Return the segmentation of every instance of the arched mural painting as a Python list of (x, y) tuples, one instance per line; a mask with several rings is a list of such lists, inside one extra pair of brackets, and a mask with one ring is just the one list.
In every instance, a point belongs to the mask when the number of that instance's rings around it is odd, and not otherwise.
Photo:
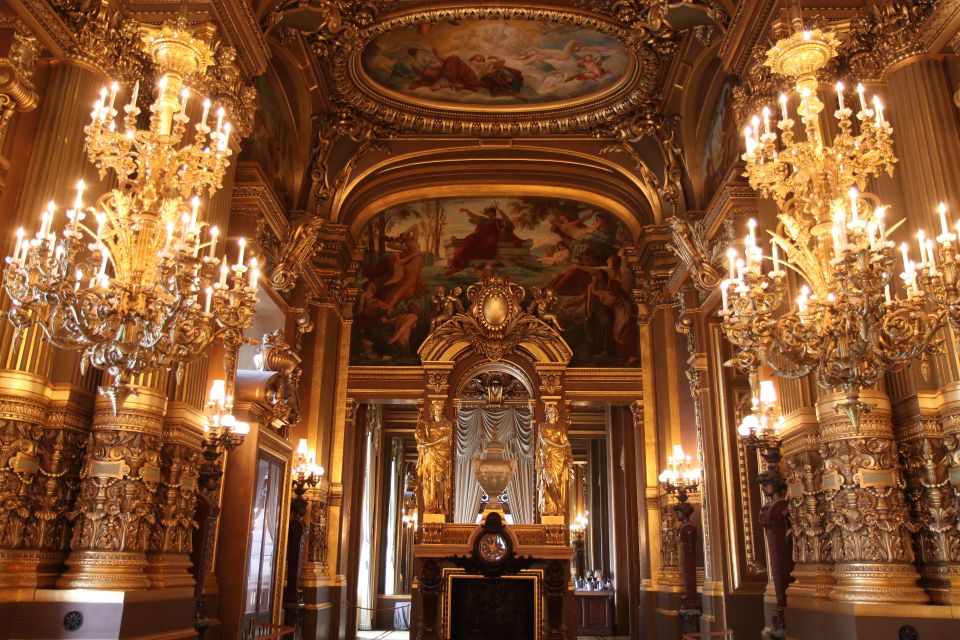
[(576, 201), (540, 197), (426, 199), (391, 208), (378, 215), (363, 228), (359, 241), (365, 252), (358, 283), (360, 292), (353, 321), (352, 365), (418, 365), (417, 349), (429, 330), (429, 319), (437, 287), (462, 296), (467, 287), (487, 272), (502, 273), (531, 292), (534, 287), (555, 289), (558, 297), (556, 308), (565, 341), (574, 349), (573, 366), (638, 366), (634, 306), (630, 298), (634, 279), (622, 249), (631, 244), (628, 232), (613, 214)]

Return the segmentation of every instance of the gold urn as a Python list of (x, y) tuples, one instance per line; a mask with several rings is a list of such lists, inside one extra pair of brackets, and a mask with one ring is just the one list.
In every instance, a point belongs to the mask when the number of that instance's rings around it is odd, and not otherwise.
[(506, 448), (502, 443), (496, 440), (496, 434), (493, 439), (485, 446), (481, 456), (472, 458), (472, 467), (480, 485), (489, 498), (487, 505), (488, 510), (502, 510), (502, 505), (499, 498), (505, 491), (516, 470), (517, 460), (506, 458)]

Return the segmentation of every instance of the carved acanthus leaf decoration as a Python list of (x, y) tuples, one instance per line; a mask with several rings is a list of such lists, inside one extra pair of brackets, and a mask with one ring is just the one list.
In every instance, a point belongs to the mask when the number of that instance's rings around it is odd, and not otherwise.
[[(328, 117), (320, 124), (311, 177), (314, 185), (313, 194), (318, 204), (324, 202), (346, 182), (358, 160), (370, 151), (378, 151), (389, 154), (389, 148), (385, 141), (397, 134), (396, 129), (376, 123), (351, 108), (342, 107)], [(331, 176), (330, 158), (335, 147), (342, 138), (348, 138), (354, 147), (347, 161)]]
[(733, 243), (733, 223), (727, 219), (721, 234), (711, 240), (707, 238), (700, 222), (694, 223), (676, 217), (668, 218), (673, 238), (666, 246), (686, 265), (695, 284), (701, 291), (708, 292), (720, 284), (722, 277), (722, 263), (725, 249)]

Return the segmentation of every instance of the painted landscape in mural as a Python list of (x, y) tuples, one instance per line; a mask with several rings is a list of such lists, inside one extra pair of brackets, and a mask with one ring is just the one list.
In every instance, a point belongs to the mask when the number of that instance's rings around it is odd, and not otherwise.
[(630, 294), (634, 278), (623, 257), (623, 247), (630, 243), (627, 231), (613, 214), (578, 202), (542, 197), (500, 198), (449, 198), (418, 201), (386, 210), (366, 225), (359, 240), (366, 252), (358, 283), (360, 289), (353, 324), (352, 365), (418, 365), (417, 350), (428, 332), (432, 298), (436, 287), (465, 290), (486, 272), (499, 272), (526, 288), (547, 286), (556, 290), (560, 299), (556, 307), (565, 339), (574, 351), (573, 366), (638, 366), (634, 312)]
[(497, 19), (422, 24), (389, 32), (374, 40), (362, 54), (363, 70), (383, 87), (409, 97), (461, 104), (492, 105), (516, 105), (541, 103), (578, 98), (601, 92), (623, 77), (629, 66), (629, 56), (621, 43), (611, 36), (571, 24)]

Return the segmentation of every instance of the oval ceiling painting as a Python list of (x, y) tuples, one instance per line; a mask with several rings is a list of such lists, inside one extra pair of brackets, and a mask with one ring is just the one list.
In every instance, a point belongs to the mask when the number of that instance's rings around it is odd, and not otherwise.
[(562, 102), (578, 102), (603, 93), (615, 86), (628, 72), (632, 59), (621, 42), (612, 36), (596, 30), (562, 22), (492, 19), (449, 22), (426, 22), (385, 33), (374, 40), (364, 50), (361, 61), (364, 72), (384, 89), (414, 102), (442, 103), (480, 107), (526, 107)]

